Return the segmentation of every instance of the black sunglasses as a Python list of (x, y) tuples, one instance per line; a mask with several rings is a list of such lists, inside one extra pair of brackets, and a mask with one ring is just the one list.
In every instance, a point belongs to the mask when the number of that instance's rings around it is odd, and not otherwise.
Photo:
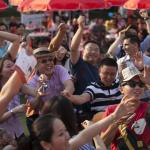
[(128, 81), (124, 82), (121, 84), (123, 86), (128, 85), (132, 88), (134, 88), (138, 85), (141, 89), (142, 88), (146, 85), (142, 82), (137, 82), (133, 80)]

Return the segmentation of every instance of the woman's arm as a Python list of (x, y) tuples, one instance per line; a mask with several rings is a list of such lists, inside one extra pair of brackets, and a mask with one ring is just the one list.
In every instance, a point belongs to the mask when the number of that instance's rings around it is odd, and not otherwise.
[(11, 117), (17, 115), (19, 113), (25, 113), (26, 107), (26, 105), (24, 104), (20, 104), (22, 105), (19, 105), (15, 107), (9, 111), (4, 113), (0, 118), (0, 123), (1, 123), (7, 120)]
[(101, 137), (105, 144), (106, 146), (107, 144), (107, 147), (110, 145), (115, 136), (118, 129), (118, 124), (116, 123), (112, 123), (107, 129), (106, 131), (101, 133)]
[(5, 40), (12, 42), (12, 44), (9, 48), (9, 52), (13, 60), (17, 59), (16, 58), (16, 55), (18, 51), (20, 43), (20, 37), (18, 35), (6, 32), (2, 31), (0, 31), (0, 37)]
[[(25, 80), (28, 79), (31, 73), (36, 65), (37, 62), (35, 58), (31, 56), (27, 55), (26, 51), (23, 55), (24, 57), (20, 56), (22, 55), (20, 54), (17, 59), (16, 70), (5, 84), (2, 88), (0, 94), (0, 117), (6, 110), (6, 108), (8, 104), (12, 99), (19, 91)], [(23, 63), (26, 62), (28, 63)]]
[(15, 95), (19, 92), (20, 88), (21, 87), (23, 83), (17, 71), (16, 70), (13, 74), (2, 88), (1, 92), (0, 93), (0, 117), (6, 110), (6, 108), (8, 104), (12, 99), (14, 96)]
[(128, 113), (133, 113), (135, 110), (134, 105), (132, 100), (135, 98), (131, 98), (126, 101), (122, 101), (117, 107), (113, 113), (105, 118), (92, 125), (88, 128), (83, 130), (76, 136), (72, 138), (69, 142), (70, 142), (71, 150), (75, 150), (79, 148), (82, 145), (86, 143), (87, 143), (92, 140), (93, 137), (100, 133), (101, 130), (108, 127), (111, 123), (116, 121), (123, 117), (125, 115), (130, 114)]

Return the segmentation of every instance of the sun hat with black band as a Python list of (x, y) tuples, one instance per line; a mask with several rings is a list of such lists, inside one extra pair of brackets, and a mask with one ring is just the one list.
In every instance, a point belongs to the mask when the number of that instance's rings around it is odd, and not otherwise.
[(141, 73), (136, 67), (132, 66), (128, 67), (126, 67), (126, 68), (122, 70), (122, 81), (120, 82), (123, 82), (131, 80), (133, 77), (141, 75)]
[(42, 47), (35, 49), (33, 52), (34, 56), (37, 58), (49, 56), (54, 56), (55, 54), (55, 52), (50, 52), (50, 50), (46, 47)]

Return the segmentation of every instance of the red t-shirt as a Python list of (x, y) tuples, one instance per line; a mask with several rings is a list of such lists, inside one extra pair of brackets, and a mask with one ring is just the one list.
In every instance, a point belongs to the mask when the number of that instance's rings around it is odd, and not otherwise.
[[(134, 133), (135, 136), (136, 134), (137, 139), (144, 142), (147, 146), (150, 142), (150, 129), (147, 125), (146, 122), (145, 117), (147, 110), (148, 106), (150, 106), (149, 103), (145, 102), (141, 102), (139, 106), (136, 110), (135, 112), (136, 114), (128, 124), (128, 129), (133, 133)], [(120, 135), (119, 130), (118, 130), (115, 137), (112, 142), (111, 146), (111, 150), (117, 150), (117, 145), (116, 140)], [(116, 106), (116, 105), (112, 106), (109, 106), (106, 110), (104, 116), (108, 116), (109, 115), (115, 110)]]

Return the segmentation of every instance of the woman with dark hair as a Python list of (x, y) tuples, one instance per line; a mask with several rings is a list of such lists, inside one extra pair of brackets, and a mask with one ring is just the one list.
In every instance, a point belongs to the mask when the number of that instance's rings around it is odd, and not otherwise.
[(63, 96), (56, 96), (52, 97), (49, 101), (45, 102), (45, 103), (43, 107), (41, 112), (42, 114), (42, 115), (50, 113), (52, 113), (59, 117), (62, 120), (66, 127), (70, 135), (72, 136), (77, 134), (76, 117), (74, 113), (73, 107), (71, 102), (66, 98)]
[[(25, 105), (20, 105), (20, 98), (19, 94), (15, 96), (14, 96), (11, 101), (8, 105), (6, 110), (4, 114), (1, 116), (0, 121), (0, 127), (5, 129), (12, 137), (17, 139), (21, 137), (22, 136), (24, 132), (22, 126), (20, 122), (17, 114), (25, 111)], [(10, 56), (9, 55), (0, 59), (0, 90), (8, 80), (13, 73), (14, 73), (15, 69), (15, 65)]]
[[(44, 115), (35, 120), (35, 121), (33, 124), (33, 129), (36, 141), (41, 145), (41, 149), (46, 150), (75, 150), (79, 149), (79, 147), (88, 142), (95, 136), (103, 129), (110, 125), (111, 123), (116, 121), (123, 117), (123, 116), (133, 112), (133, 103), (130, 102), (130, 103), (122, 101), (118, 106), (116, 110), (110, 115), (94, 124), (78, 133), (77, 135), (71, 138), (70, 137), (68, 132), (64, 124), (60, 119), (55, 116), (51, 114)], [(127, 100), (130, 101), (131, 101), (131, 99)]]

